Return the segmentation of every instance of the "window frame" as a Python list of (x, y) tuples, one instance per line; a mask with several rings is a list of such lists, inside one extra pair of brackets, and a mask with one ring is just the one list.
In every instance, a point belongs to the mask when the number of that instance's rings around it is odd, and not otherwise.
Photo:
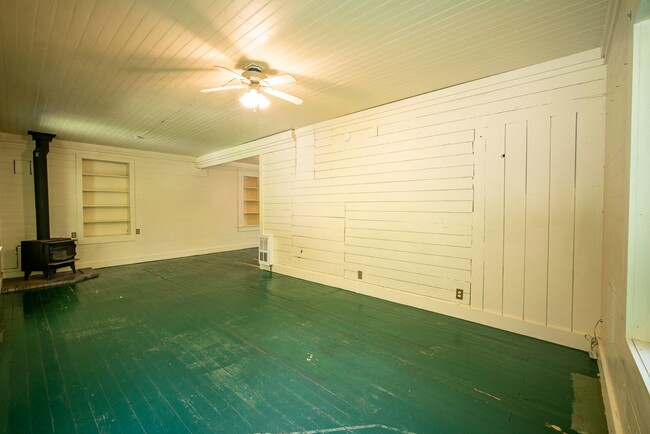
[(648, 390), (650, 390), (650, 313), (650, 271), (648, 264), (650, 257), (650, 173), (647, 169), (650, 165), (650, 125), (647, 121), (650, 115), (650, 20), (646, 20), (634, 25), (632, 93), (630, 149), (629, 228), (628, 237), (626, 319), (626, 336), (630, 350)]

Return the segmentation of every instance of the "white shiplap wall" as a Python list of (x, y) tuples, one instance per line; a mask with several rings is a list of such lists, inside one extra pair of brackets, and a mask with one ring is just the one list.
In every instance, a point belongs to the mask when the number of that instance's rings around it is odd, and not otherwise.
[[(52, 237), (70, 237), (72, 232), (80, 233), (82, 226), (78, 219), (77, 179), (76, 155), (87, 155), (100, 159), (129, 158), (134, 162), (135, 204), (131, 217), (141, 232), (131, 242), (80, 243), (78, 247), (78, 267), (102, 267), (253, 247), (257, 244), (257, 232), (238, 231), (237, 216), (237, 169), (230, 167), (211, 167), (199, 176), (192, 170), (194, 159), (190, 157), (55, 140), (51, 143), (48, 161), (50, 223)], [(35, 214), (33, 190), (33, 177), (29, 171), (29, 163), (32, 158), (33, 142), (30, 137), (0, 133), (0, 245), (3, 245), (2, 258), (6, 277), (16, 277), (21, 274), (17, 248), (21, 240), (35, 239)], [(25, 173), (14, 173), (14, 162), (26, 164)]]
[[(600, 316), (600, 293), (605, 67), (597, 49), (584, 53), (445, 89), (310, 126), (268, 141), (271, 152), (256, 142), (240, 146), (239, 153), (256, 152), (261, 154), (263, 233), (276, 235), (276, 271), (542, 338), (574, 347), (586, 348), (583, 336)], [(204, 164), (228, 157), (217, 153), (198, 159)], [(455, 300), (456, 288), (464, 290), (463, 300)]]

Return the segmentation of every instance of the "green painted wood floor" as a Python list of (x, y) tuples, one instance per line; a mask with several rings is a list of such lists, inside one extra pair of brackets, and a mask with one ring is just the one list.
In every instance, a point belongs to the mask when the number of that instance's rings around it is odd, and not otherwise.
[(509, 433), (606, 432), (596, 366), (585, 353), (463, 321), (276, 274), (271, 275), (245, 263), (254, 263), (255, 250), (238, 251), (103, 269), (98, 279), (36, 292), (7, 294), (0, 296), (0, 431), (8, 433), (181, 432), (274, 433), (286, 432), (419, 433)]

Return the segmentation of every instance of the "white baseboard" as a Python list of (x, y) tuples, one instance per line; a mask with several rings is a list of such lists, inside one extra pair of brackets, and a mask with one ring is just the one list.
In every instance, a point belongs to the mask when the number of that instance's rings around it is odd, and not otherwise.
[(162, 260), (193, 256), (214, 253), (237, 250), (257, 247), (257, 242), (252, 243), (247, 243), (218, 246), (207, 248), (178, 251), (174, 251), (155, 254), (135, 256), (111, 259), (103, 259), (91, 261), (87, 261), (80, 258), (76, 265), (77, 268), (101, 268)]
[(608, 432), (611, 434), (620, 434), (624, 433), (618, 409), (618, 402), (615, 395), (613, 385), (608, 359), (608, 350), (606, 345), (602, 345), (602, 341), (598, 347), (599, 354), (598, 363), (600, 374), (601, 387), (605, 412), (608, 428)]
[(273, 265), (273, 271), (290, 276), (326, 285), (335, 287), (405, 305), (453, 317), (531, 337), (584, 351), (589, 351), (589, 344), (583, 334), (523, 321), (515, 318), (506, 317), (483, 311), (472, 309), (468, 306), (433, 298), (368, 284), (358, 281), (352, 281), (339, 277), (282, 265)]
[[(247, 243), (218, 246), (207, 248), (167, 252), (155, 254), (106, 259), (92, 260), (88, 261), (81, 258), (75, 264), (77, 269), (84, 268), (96, 268), (96, 269), (115, 266), (126, 265), (153, 261), (183, 257), (237, 250), (257, 247), (257, 242), (252, 243)], [(4, 279), (22, 277), (25, 273), (16, 269), (4, 271)], [(39, 272), (33, 272), (34, 275), (42, 273)]]

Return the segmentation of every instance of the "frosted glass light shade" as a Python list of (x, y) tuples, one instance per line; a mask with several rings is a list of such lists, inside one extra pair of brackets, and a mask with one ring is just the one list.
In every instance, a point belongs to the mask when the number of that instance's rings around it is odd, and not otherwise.
[(243, 95), (240, 99), (240, 101), (244, 107), (251, 109), (261, 109), (265, 108), (270, 105), (270, 101), (261, 93), (255, 89), (251, 89)]

